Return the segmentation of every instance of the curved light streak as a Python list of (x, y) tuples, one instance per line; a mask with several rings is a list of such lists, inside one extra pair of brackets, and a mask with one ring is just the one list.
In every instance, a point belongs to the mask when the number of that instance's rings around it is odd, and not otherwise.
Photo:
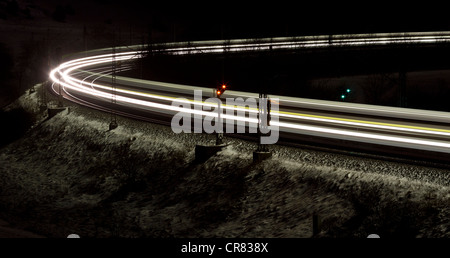
[[(450, 130), (420, 126), (411, 126), (399, 124), (333, 117), (312, 115), (280, 110), (271, 114), (281, 119), (288, 119), (290, 122), (274, 122), (282, 131), (344, 139), (350, 139), (365, 142), (450, 153), (450, 143), (440, 140), (435, 140), (415, 138), (415, 134), (442, 137), (450, 139)], [(110, 102), (113, 97), (119, 105), (125, 105), (138, 108), (151, 108), (167, 114), (173, 114), (180, 112), (217, 117), (217, 113), (200, 110), (190, 109), (155, 102), (155, 100), (173, 102), (175, 97), (116, 87), (113, 95), (111, 85), (96, 82), (99, 78), (104, 77), (108, 78), (110, 71), (110, 65), (113, 60), (126, 62), (142, 57), (142, 50), (140, 46), (132, 46), (133, 51), (117, 52), (113, 59), (112, 53), (97, 54), (108, 50), (90, 51), (93, 55), (67, 61), (51, 71), (49, 75), (53, 82), (52, 89), (58, 95), (55, 85), (59, 85), (65, 92), (73, 98), (78, 98), (68, 92), (72, 91)], [(245, 40), (216, 41), (194, 42), (189, 44), (183, 43), (166, 44), (164, 48), (158, 47), (158, 51), (176, 55), (207, 53), (222, 53), (228, 51), (260, 51), (278, 49), (307, 48), (316, 48), (336, 46), (344, 46), (348, 47), (396, 44), (425, 44), (445, 42), (450, 40), (450, 32), (438, 32), (434, 33), (407, 33), (373, 34), (323, 36), (288, 38), (262, 39), (253, 41)], [(442, 112), (416, 111), (414, 115), (409, 110), (353, 104), (310, 100), (306, 101), (297, 98), (278, 96), (280, 100), (280, 106), (297, 106), (307, 104), (315, 105), (316, 109), (323, 110), (337, 108), (346, 109), (349, 113), (378, 112), (390, 116), (402, 117), (404, 115), (432, 118), (441, 120), (446, 118)], [(326, 128), (333, 125), (382, 130), (414, 135), (407, 137), (368, 132), (360, 132), (348, 129)], [(246, 117), (223, 115), (227, 122), (240, 121), (256, 124), (257, 120)], [(180, 102), (211, 107), (217, 103), (200, 102), (190, 99), (176, 99)], [(253, 113), (258, 113), (257, 109), (241, 107), (232, 107), (224, 104), (222, 108)], [(177, 85), (177, 88), (192, 92), (200, 87)], [(302, 121), (319, 122), (324, 126), (303, 125)], [(251, 93), (243, 93), (241, 97), (255, 96)], [(178, 93), (176, 89), (168, 87), (167, 91)], [(76, 77), (84, 73), (90, 74), (80, 79)], [(147, 85), (149, 89), (158, 82), (153, 82)], [(87, 78), (96, 77), (89, 82)], [(203, 88), (205, 92), (211, 90)]]

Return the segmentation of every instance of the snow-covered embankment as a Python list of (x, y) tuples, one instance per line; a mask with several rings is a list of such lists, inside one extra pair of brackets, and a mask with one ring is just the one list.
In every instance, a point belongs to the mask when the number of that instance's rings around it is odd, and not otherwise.
[(72, 233), (88, 237), (312, 237), (312, 214), (317, 213), (322, 222), (322, 230), (318, 236), (343, 237), (365, 237), (372, 232), (382, 236), (433, 237), (450, 237), (450, 193), (446, 171), (326, 153), (273, 145), (274, 157), (259, 164), (252, 163), (252, 152), (256, 147), (254, 143), (232, 138), (225, 138), (231, 145), (204, 163), (194, 163), (194, 145), (214, 140), (212, 136), (191, 134), (174, 134), (170, 128), (119, 117), (119, 128), (108, 131), (110, 115), (72, 105), (69, 113), (61, 113), (47, 121), (39, 105), (37, 95), (41, 89), (34, 94), (25, 94), (16, 104), (34, 115), (36, 123), (22, 138), (0, 149), (0, 211), (4, 219), (45, 236), (64, 237)]

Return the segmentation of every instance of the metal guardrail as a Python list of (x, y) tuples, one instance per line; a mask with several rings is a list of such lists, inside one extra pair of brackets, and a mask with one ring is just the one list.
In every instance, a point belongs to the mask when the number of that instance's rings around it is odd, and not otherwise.
[[(301, 49), (314, 49), (332, 47), (353, 47), (414, 44), (441, 44), (450, 42), (450, 31), (439, 31), (435, 32), (416, 32), (394, 33), (353, 34), (326, 35), (266, 38), (233, 39), (225, 40), (193, 41), (174, 42), (147, 44), (141, 44), (129, 46), (116, 46), (117, 52), (131, 51), (146, 52), (150, 50), (155, 54), (189, 55), (194, 54), (223, 53), (250, 51), (288, 50)], [(94, 55), (107, 54), (111, 52), (111, 48), (103, 48), (99, 49), (86, 51), (65, 56), (64, 59), (70, 59)]]

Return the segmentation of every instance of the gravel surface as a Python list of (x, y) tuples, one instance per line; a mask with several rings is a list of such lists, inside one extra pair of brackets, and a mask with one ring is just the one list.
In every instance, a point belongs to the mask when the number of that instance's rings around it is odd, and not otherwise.
[[(228, 147), (203, 163), (194, 162), (194, 145), (214, 142), (213, 135), (174, 134), (169, 127), (118, 117), (119, 128), (108, 131), (109, 115), (77, 106), (70, 106), (70, 113), (64, 112), (48, 120), (41, 116), (36, 116), (39, 121), (25, 136), (0, 150), (0, 212), (6, 221), (45, 236), (62, 237), (75, 233), (85, 237), (312, 237), (312, 215), (317, 214), (321, 222), (321, 230), (314, 237), (365, 237), (374, 232), (383, 237), (450, 237), (450, 201), (449, 174), (446, 170), (283, 146), (272, 146), (273, 158), (259, 163), (252, 163), (252, 153), (256, 148), (255, 143), (225, 136)], [(35, 94), (23, 96), (16, 104), (32, 112), (38, 112), (33, 103), (38, 103)]]

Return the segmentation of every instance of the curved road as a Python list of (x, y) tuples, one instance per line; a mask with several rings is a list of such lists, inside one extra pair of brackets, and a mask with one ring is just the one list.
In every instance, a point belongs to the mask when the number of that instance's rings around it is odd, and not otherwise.
[[(308, 141), (345, 147), (352, 147), (395, 154), (405, 154), (410, 156), (438, 158), (446, 157), (450, 150), (450, 113), (442, 112), (347, 103), (297, 98), (271, 95), (272, 107), (280, 107), (271, 112), (272, 119), (271, 126), (280, 130), (281, 138), (288, 141)], [(94, 108), (140, 119), (170, 123), (172, 117), (179, 112), (185, 112), (196, 117), (217, 117), (217, 113), (209, 112), (218, 104), (204, 100), (213, 95), (213, 89), (116, 76), (113, 89), (111, 71), (114, 60), (118, 71), (132, 69), (132, 62), (143, 55), (143, 45), (122, 47), (94, 50), (73, 55), (71, 60), (63, 63), (51, 71), (52, 89), (56, 94), (60, 93), (68, 100)], [(273, 38), (250, 40), (184, 42), (153, 45), (153, 52), (173, 55), (198, 54), (250, 51), (267, 51), (279, 49), (323, 48), (333, 46), (351, 47), (372, 46), (384, 46), (406, 44), (437, 44), (450, 42), (450, 32), (425, 32), (423, 33), (402, 33), (316, 36), (289, 38)], [(255, 116), (258, 111), (256, 107), (232, 106), (226, 104), (222, 105), (223, 115), (227, 123), (244, 122), (249, 126), (255, 127), (257, 123)], [(258, 98), (259, 94), (227, 90), (220, 98)], [(196, 90), (201, 91), (203, 96), (201, 100), (193, 98)], [(176, 99), (180, 105), (171, 105)]]

